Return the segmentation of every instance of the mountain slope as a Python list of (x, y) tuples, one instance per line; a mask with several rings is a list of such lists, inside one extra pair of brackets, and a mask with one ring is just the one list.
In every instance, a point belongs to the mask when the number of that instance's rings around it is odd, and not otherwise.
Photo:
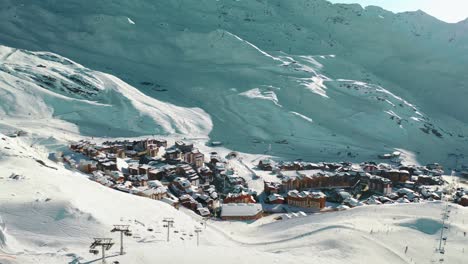
[[(465, 99), (468, 95), (467, 78), (464, 69), (468, 60), (468, 37), (465, 23), (446, 24), (421, 12), (395, 14), (375, 7), (363, 9), (357, 5), (333, 5), (323, 0), (269, 1), (203, 1), (184, 0), (167, 3), (146, 0), (124, 1), (101, 1), (94, 3), (72, 0), (64, 4), (57, 0), (19, 2), (7, 0), (0, 14), (0, 43), (20, 48), (51, 51), (75, 60), (88, 67), (112, 74), (131, 84), (150, 97), (185, 107), (200, 107), (209, 114), (213, 122), (210, 138), (223, 141), (229, 148), (252, 153), (263, 153), (272, 145), (270, 154), (290, 158), (302, 158), (311, 160), (373, 159), (377, 153), (400, 147), (416, 154), (421, 162), (438, 161), (451, 165), (456, 161), (447, 155), (467, 152), (467, 123)], [(127, 135), (126, 131), (120, 131), (118, 135)]]
[[(3, 95), (0, 99), (0, 113), (4, 119), (0, 122), (5, 126), (14, 125), (16, 121), (24, 124), (15, 124), (16, 128), (28, 130), (28, 122), (48, 124), (53, 127), (54, 122), (60, 122), (54, 126), (84, 135), (99, 136), (164, 134), (170, 133), (189, 134), (195, 136), (206, 136), (210, 132), (212, 124), (209, 116), (199, 108), (187, 108), (179, 107), (150, 98), (114, 76), (90, 70), (72, 61), (55, 54), (43, 52), (32, 52), (0, 46), (0, 91)], [(65, 124), (59, 120), (66, 120), (71, 124)]]

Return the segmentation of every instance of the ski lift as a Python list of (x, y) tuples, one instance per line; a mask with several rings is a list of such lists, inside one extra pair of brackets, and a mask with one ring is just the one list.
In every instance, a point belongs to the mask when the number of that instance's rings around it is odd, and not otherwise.
[(193, 234), (189, 234), (190, 237), (193, 237)]
[(125, 237), (126, 236), (130, 236), (128, 237), (132, 236), (132, 232), (131, 231), (128, 231), (124, 232)]
[(99, 254), (99, 250), (95, 249), (91, 249), (90, 248), (89, 253), (91, 253), (95, 255)]

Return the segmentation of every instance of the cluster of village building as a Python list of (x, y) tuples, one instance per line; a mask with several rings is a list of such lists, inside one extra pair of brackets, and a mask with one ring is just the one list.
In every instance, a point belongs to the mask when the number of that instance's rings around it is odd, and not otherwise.
[[(70, 148), (75, 154), (63, 156), (63, 160), (75, 168), (90, 175), (90, 179), (117, 190), (165, 202), (177, 208), (183, 206), (205, 217), (216, 216), (226, 220), (251, 220), (260, 218), (267, 212), (300, 212), (305, 211), (310, 212), (319, 211), (326, 207), (328, 203), (338, 209), (370, 204), (408, 203), (426, 200), (439, 200), (442, 194), (443, 168), (438, 164), (430, 164), (426, 166), (403, 166), (396, 163), (380, 163), (368, 162), (357, 164), (346, 162), (339, 163), (275, 162), (269, 159), (261, 160), (256, 169), (267, 171), (277, 176), (277, 181), (264, 181), (264, 191), (260, 194), (249, 188), (244, 178), (240, 177), (229, 165), (229, 159), (237, 157), (235, 152), (221, 158), (215, 151), (205, 155), (192, 144), (177, 140), (171, 147), (165, 139), (147, 139), (135, 141), (115, 141), (99, 144), (83, 141), (71, 144)], [(398, 153), (393, 153), (380, 158), (393, 158)], [(468, 202), (468, 197), (464, 194), (458, 198), (466, 197)]]
[(266, 202), (273, 204), (286, 204), (297, 207), (321, 209), (325, 208), (325, 201), (340, 204), (337, 208), (345, 208), (368, 204), (406, 203), (417, 202), (424, 200), (440, 200), (443, 190), (440, 186), (445, 182), (442, 178), (443, 168), (438, 164), (429, 164), (425, 166), (406, 166), (393, 164), (368, 162), (357, 164), (347, 162), (337, 163), (309, 163), (300, 161), (276, 163), (268, 159), (259, 161), (258, 168), (276, 174), (280, 181), (264, 182), (264, 192), (267, 196)]
[(219, 216), (225, 219), (254, 219), (260, 217), (263, 212), (261, 205), (256, 203), (257, 193), (248, 187), (244, 179), (235, 174), (234, 170), (230, 169), (225, 158), (221, 158), (215, 151), (206, 156), (193, 145), (182, 141), (176, 141), (174, 145), (168, 146), (167, 140), (155, 139), (147, 139), (136, 141), (114, 141), (97, 144), (86, 141), (81, 141), (70, 145), (70, 149), (76, 154), (63, 156), (63, 160), (75, 168), (90, 175), (90, 179), (117, 190), (165, 202), (177, 208), (181, 205), (192, 210), (204, 217), (213, 216)]

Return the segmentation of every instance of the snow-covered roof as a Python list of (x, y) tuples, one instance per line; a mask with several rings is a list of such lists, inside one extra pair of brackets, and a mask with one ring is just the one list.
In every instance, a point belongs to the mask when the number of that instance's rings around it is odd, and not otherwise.
[(309, 197), (317, 199), (326, 197), (326, 195), (322, 192), (316, 192), (302, 191), (300, 192), (296, 190), (292, 190), (288, 192), (288, 196), (292, 197), (296, 197), (301, 198)]
[(222, 207), (221, 217), (228, 216), (252, 216), (256, 215), (261, 212), (262, 212), (262, 205), (260, 204), (254, 204), (232, 203), (228, 204), (223, 204)]
[(282, 200), (284, 200), (284, 197), (278, 194), (270, 194), (272, 195), (268, 196), (269, 201)]

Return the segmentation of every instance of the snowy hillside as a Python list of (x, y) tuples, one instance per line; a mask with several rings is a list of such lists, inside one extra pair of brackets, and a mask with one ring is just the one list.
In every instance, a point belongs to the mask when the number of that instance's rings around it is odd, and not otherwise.
[(50, 131), (44, 130), (44, 126), (90, 136), (143, 135), (175, 133), (206, 137), (210, 131), (212, 126), (210, 118), (205, 112), (198, 108), (184, 108), (165, 103), (146, 96), (137, 90), (114, 76), (90, 70), (65, 58), (51, 53), (41, 52), (37, 53), (0, 46), (0, 106), (0, 125), (6, 130), (10, 127), (17, 129), (32, 130), (47, 138), (51, 136)]
[[(118, 240), (118, 235), (109, 232), (113, 224), (129, 224), (134, 235), (125, 239), (126, 256), (118, 256), (118, 244), (108, 252), (108, 260), (134, 264), (159, 262), (168, 263), (219, 263), (220, 258), (226, 263), (364, 263), (371, 259), (379, 259), (378, 263), (428, 263), (438, 257), (434, 252), (441, 226), (440, 217), (444, 205), (440, 203), (383, 205), (378, 207), (366, 206), (342, 212), (318, 214), (296, 219), (276, 221), (270, 216), (253, 223), (218, 221), (210, 220), (201, 234), (199, 248), (191, 235), (195, 227), (201, 225), (199, 217), (183, 209), (179, 212), (164, 203), (115, 191), (88, 180), (84, 175), (65, 169), (62, 165), (48, 161), (46, 153), (32, 147), (22, 138), (10, 138), (0, 134), (0, 211), (0, 260), (1, 264), (58, 263), (89, 263), (98, 260), (88, 250), (93, 237), (110, 237)], [(446, 263), (464, 263), (464, 251), (468, 241), (462, 234), (468, 230), (464, 222), (468, 213), (465, 208), (453, 205), (450, 215), (450, 229), (445, 232), (448, 237), (445, 258)], [(173, 217), (176, 223), (169, 243), (165, 242), (166, 234), (162, 222), (163, 217)], [(409, 248), (405, 254), (405, 245)]]
[[(420, 162), (437, 161), (454, 165), (454, 154), (467, 153), (468, 135), (465, 99), (468, 95), (466, 69), (468, 40), (466, 21), (458, 24), (447, 24), (420, 12), (394, 14), (376, 7), (361, 8), (357, 5), (333, 5), (323, 0), (280, 1), (186, 0), (166, 2), (145, 0), (84, 2), (79, 0), (61, 1), (24, 1), (4, 0), (0, 12), (0, 43), (11, 47), (53, 52), (74, 60), (87, 67), (115, 75), (150, 97), (184, 107), (203, 109), (209, 117), (198, 111), (194, 114), (203, 121), (182, 125), (173, 115), (160, 117), (144, 115), (143, 119), (158, 119), (159, 131), (179, 130), (184, 133), (194, 129), (202, 134), (210, 130), (209, 118), (213, 121), (210, 139), (223, 141), (229, 148), (252, 153), (263, 153), (272, 145), (270, 154), (290, 158), (301, 158), (309, 160), (334, 160), (374, 158), (376, 153), (398, 148), (414, 152)], [(113, 120), (120, 115), (104, 106), (91, 105), (83, 100), (106, 104), (110, 101), (93, 99), (102, 89), (103, 78), (117, 82), (106, 74), (92, 77), (79, 76), (94, 86), (74, 99), (79, 111), (83, 107), (102, 110), (106, 118)], [(83, 124), (78, 116), (61, 116), (66, 120), (79, 125), (81, 130), (88, 135), (110, 134), (124, 136), (153, 132), (149, 122), (113, 127), (107, 132), (93, 130), (94, 124)], [(149, 111), (144, 102), (124, 109), (131, 115), (144, 108)], [(57, 85), (54, 92), (67, 96), (63, 86)], [(19, 71), (13, 75), (24, 77), (30, 74)], [(37, 68), (38, 75), (47, 70)]]

